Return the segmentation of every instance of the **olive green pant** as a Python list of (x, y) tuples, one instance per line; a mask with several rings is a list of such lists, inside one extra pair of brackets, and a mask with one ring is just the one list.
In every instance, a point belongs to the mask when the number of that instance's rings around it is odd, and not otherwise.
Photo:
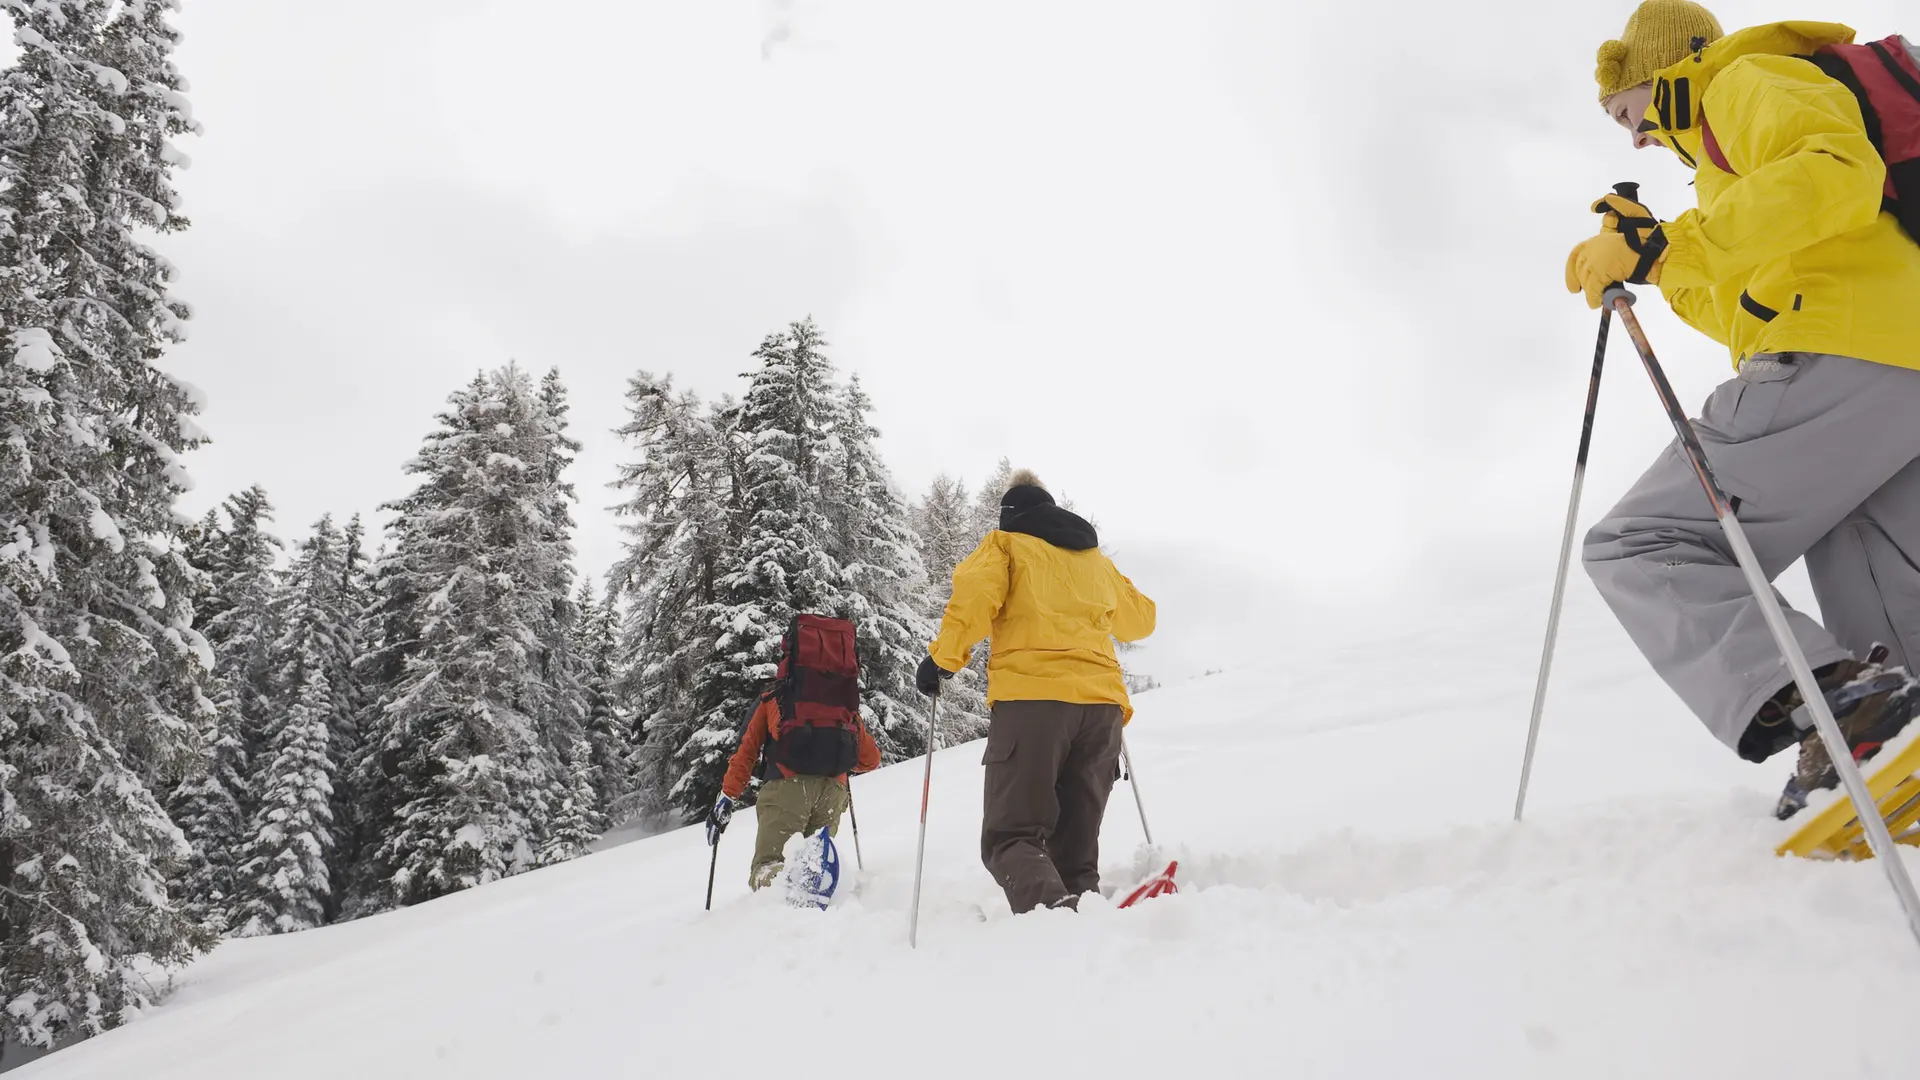
[(756, 807), (758, 831), (749, 880), (750, 888), (757, 890), (771, 884), (783, 869), (785, 844), (796, 834), (812, 835), (824, 827), (837, 837), (839, 820), (849, 803), (848, 787), (836, 777), (795, 776), (766, 782), (759, 790)]

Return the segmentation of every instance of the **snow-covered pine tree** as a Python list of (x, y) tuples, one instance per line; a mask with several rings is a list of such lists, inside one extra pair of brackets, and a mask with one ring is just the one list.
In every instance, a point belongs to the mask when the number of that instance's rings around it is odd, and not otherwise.
[(388, 880), (391, 871), (377, 857), (386, 824), (392, 820), (402, 796), (396, 783), (400, 751), (388, 742), (389, 727), (386, 711), (399, 694), (409, 659), (420, 649), (422, 598), (413, 592), (420, 580), (401, 551), (418, 552), (423, 545), (404, 541), (405, 535), (427, 517), (429, 489), (423, 488), (388, 506), (398, 512), (387, 526), (388, 540), (368, 562), (358, 584), (362, 591), (357, 628), (362, 651), (352, 671), (359, 704), (356, 723), (361, 742), (346, 775), (350, 809), (339, 842), (346, 875), (341, 884), (342, 918), (355, 918), (391, 907)]
[(720, 583), (738, 566), (740, 516), (735, 509), (740, 454), (732, 437), (733, 405), (708, 410), (692, 393), (676, 393), (670, 377), (639, 372), (627, 388), (630, 417), (617, 433), (637, 449), (636, 460), (623, 466), (615, 486), (626, 496), (615, 512), (626, 519), (624, 553), (609, 574), (608, 605), (621, 605), (615, 666), (621, 673), (618, 694), (631, 710), (642, 740), (630, 767), (636, 787), (633, 812), (649, 816), (670, 812), (667, 796), (682, 773), (677, 756), (695, 732), (700, 714), (696, 686), (711, 656), (715, 635), (707, 621), (720, 599)]
[[(271, 851), (252, 850), (247, 857), (275, 865), (276, 874), (243, 873), (242, 894), (247, 911), (238, 922), (247, 933), (281, 932), (315, 925), (302, 915), (309, 904), (317, 905), (324, 921), (338, 912), (338, 884), (345, 879), (350, 848), (343, 848), (340, 825), (349, 815), (344, 778), (358, 754), (358, 706), (354, 670), (360, 652), (356, 604), (358, 540), (343, 533), (328, 515), (319, 519), (278, 581), (275, 605), (278, 636), (269, 649), (270, 682), (274, 699), (250, 788), (259, 798), (248, 832), (248, 843)], [(325, 823), (307, 828), (304, 843), (319, 844), (322, 872), (277, 873), (296, 834), (283, 823), (304, 812), (311, 791), (323, 787), (329, 794)], [(304, 730), (314, 706), (306, 699), (323, 690), (324, 739)], [(314, 745), (325, 751), (318, 770), (306, 757)], [(312, 890), (307, 899), (291, 896), (302, 889)]]
[(329, 669), (329, 687), (338, 708), (346, 708), (345, 716), (335, 714), (339, 724), (329, 742), (329, 751), (335, 762), (333, 814), (334, 850), (332, 868), (333, 891), (327, 917), (330, 922), (342, 915), (355, 862), (361, 850), (362, 797), (356, 782), (365, 742), (362, 726), (369, 695), (363, 679), (364, 661), (370, 649), (365, 636), (367, 613), (372, 597), (371, 568), (363, 523), (358, 513), (349, 520), (341, 535), (339, 610), (344, 666)]
[[(574, 651), (574, 628), (581, 615), (572, 603), (575, 582), (572, 507), (577, 494), (564, 475), (582, 446), (568, 434), (569, 402), (557, 368), (549, 370), (539, 384), (535, 412), (538, 434), (530, 459), (537, 466), (536, 518), (548, 532), (541, 538), (550, 556), (541, 562), (547, 576), (535, 586), (550, 599), (549, 615), (538, 631), (538, 699), (529, 699), (523, 707), (539, 720), (546, 783), (537, 790), (533, 811), (537, 834), (549, 838), (560, 825), (555, 815), (571, 804), (569, 830), (598, 827), (593, 836), (604, 830), (603, 819), (591, 798), (591, 777), (587, 778), (588, 799), (579, 800), (579, 769), (585, 766), (586, 677), (580, 658)], [(542, 861), (563, 861), (584, 851), (584, 842), (542, 848)]]
[(552, 812), (551, 821), (539, 853), (539, 865), (550, 865), (570, 860), (586, 853), (590, 844), (607, 830), (606, 818), (596, 806), (597, 796), (589, 763), (591, 750), (585, 738), (577, 739), (562, 759), (566, 792)]
[(928, 576), (927, 615), (937, 620), (943, 612), (953, 570), (977, 544), (979, 538), (974, 534), (975, 508), (964, 481), (957, 481), (943, 473), (935, 477), (926, 492), (913, 508), (912, 522), (920, 544), (920, 554)]
[(546, 401), (526, 373), (511, 365), (456, 392), (409, 470), (423, 479), (413, 494), (395, 504), (394, 554), (382, 568), (393, 596), (415, 597), (417, 633), (363, 756), (385, 788), (375, 857), (391, 903), (411, 904), (526, 870), (538, 859), (552, 810), (563, 805), (572, 787), (551, 759), (549, 733), (562, 706), (547, 670), (560, 637), (570, 580), (570, 536), (554, 510), (567, 501), (554, 487), (569, 454)]
[[(855, 375), (836, 393), (832, 425), (833, 475), (825, 490), (836, 532), (834, 553), (842, 566), (849, 614), (859, 627), (866, 720), (887, 762), (923, 753), (928, 702), (914, 687), (914, 674), (936, 629), (927, 615), (929, 582), (907, 508), (897, 492), (876, 445), (879, 434), (870, 421), (871, 404)], [(984, 734), (985, 705), (979, 689), (970, 678), (948, 684), (942, 700), (941, 743), (948, 745)]]
[(1010, 460), (1003, 455), (993, 472), (976, 492), (971, 525), (963, 558), (989, 532), (998, 528), (999, 516), (999, 501), (1010, 485), (1014, 470)]
[(747, 718), (776, 672), (781, 640), (798, 611), (840, 615), (848, 609), (842, 570), (833, 555), (834, 531), (820, 495), (830, 464), (828, 443), (834, 401), (833, 368), (824, 351), (826, 343), (809, 318), (765, 339), (754, 354), (761, 366), (753, 372), (733, 430), (745, 452), (734, 496), (743, 523), (738, 564), (718, 582), (718, 599), (700, 617), (714, 644), (695, 682), (692, 733), (673, 750), (672, 764), (676, 777), (667, 795), (688, 818), (704, 812), (717, 796), (726, 761)]
[[(186, 313), (170, 296), (166, 265), (131, 237), (137, 227), (164, 231), (184, 224), (159, 212), (173, 203), (166, 176), (175, 159), (164, 142), (185, 105), (170, 89), (164, 102), (146, 90), (164, 76), (172, 42), (163, 15), (100, 0), (0, 0), (22, 53), (0, 77), (0, 957), (0, 1036), (36, 1046), (114, 1026), (152, 999), (155, 969), (183, 962), (209, 938), (168, 895), (167, 884), (189, 852), (155, 794), (201, 765), (197, 730), (211, 711), (201, 688), (212, 658), (193, 625), (191, 570), (173, 503), (188, 482), (178, 455), (199, 442), (192, 392), (152, 367)], [(123, 48), (137, 39), (148, 44), (142, 70)]]
[[(171, 60), (180, 36), (168, 20), (179, 8), (179, 0), (141, 0), (118, 3), (92, 54), (111, 117), (108, 136), (96, 142), (90, 200), (96, 219), (89, 249), (103, 277), (101, 292), (82, 301), (87, 323), (103, 348), (156, 360), (166, 344), (183, 338), (187, 307), (169, 297), (167, 286), (174, 271), (168, 262), (141, 240), (143, 235), (181, 231), (190, 226), (172, 184), (172, 170), (187, 165), (189, 159), (169, 142), (173, 136), (200, 132), (183, 92), (184, 82)], [(149, 380), (163, 379), (150, 370)]]
[(582, 770), (588, 776), (593, 792), (592, 806), (608, 825), (618, 824), (635, 812), (634, 745), (631, 726), (616, 701), (615, 638), (612, 606), (595, 598), (591, 583), (583, 580), (576, 594), (571, 650), (578, 668), (578, 684), (582, 696), (585, 745)]
[[(200, 729), (205, 750), (201, 768), (174, 789), (167, 802), (172, 819), (187, 841), (190, 853), (172, 890), (185, 911), (212, 934), (223, 935), (232, 927), (232, 911), (238, 895), (236, 874), (238, 846), (245, 835), (248, 814), (241, 804), (250, 787), (248, 754), (237, 724), (237, 710), (216, 708)], [(226, 698), (220, 679), (209, 678), (216, 701)]]
[(366, 556), (362, 531), (357, 515), (344, 531), (334, 524), (331, 515), (324, 515), (313, 525), (311, 535), (299, 546), (280, 582), (281, 636), (271, 653), (278, 692), (284, 697), (295, 693), (303, 676), (295, 673), (303, 651), (309, 644), (318, 655), (329, 689), (329, 754), (336, 782), (345, 772), (358, 751), (360, 703), (355, 668), (364, 650), (360, 636)]
[[(914, 509), (912, 518), (928, 577), (924, 610), (936, 631), (950, 594), (953, 570), (977, 545), (981, 537), (974, 532), (980, 514), (964, 483), (942, 474), (936, 477)], [(943, 746), (984, 736), (988, 718), (985, 700), (985, 649), (976, 649), (975, 659), (943, 689), (941, 720)], [(1010, 474), (1010, 465), (1003, 460), (1002, 465)]]
[(334, 763), (328, 749), (336, 705), (326, 674), (327, 659), (312, 640), (294, 666), (300, 673), (300, 682), (270, 720), (255, 782), (260, 799), (250, 822), (251, 835), (237, 874), (242, 899), (235, 913), (236, 931), (243, 937), (316, 928), (326, 920), (333, 890), (329, 861), (333, 851), (332, 816)]
[(239, 899), (237, 869), (248, 839), (248, 823), (256, 803), (254, 767), (276, 699), (270, 648), (277, 633), (275, 564), (282, 544), (266, 530), (273, 512), (266, 493), (257, 485), (229, 497), (197, 527), (187, 552), (203, 576), (196, 621), (215, 658), (214, 677), (209, 684), (214, 712), (200, 728), (206, 750), (205, 770), (175, 790), (168, 804), (193, 853), (177, 891), (183, 904), (210, 930), (223, 934), (234, 928), (233, 914)]
[(221, 507), (227, 519), (211, 552), (209, 610), (197, 621), (213, 650), (227, 699), (215, 703), (232, 710), (245, 745), (251, 754), (264, 742), (264, 729), (275, 698), (271, 650), (280, 630), (276, 564), (285, 545), (267, 529), (273, 520), (273, 507), (264, 489), (256, 485), (230, 496)]
[[(225, 680), (213, 669), (202, 680), (211, 702), (199, 725), (203, 756), (199, 767), (173, 789), (166, 803), (172, 818), (185, 837), (191, 852), (171, 890), (185, 911), (212, 934), (223, 935), (230, 929), (232, 909), (237, 897), (235, 874), (238, 847), (244, 836), (248, 816), (241, 803), (249, 787), (249, 762), (237, 708), (233, 707)], [(196, 621), (203, 626), (224, 608), (214, 580), (225, 533), (216, 507), (188, 530), (183, 545), (184, 557), (195, 572), (192, 595)]]
[[(932, 577), (929, 592), (933, 604), (934, 620), (937, 626), (950, 596), (952, 568), (973, 551), (988, 532), (998, 528), (1000, 499), (1010, 485), (1014, 469), (1009, 459), (1003, 456), (975, 494), (972, 503), (959, 526), (944, 537), (949, 546), (941, 552), (942, 563), (950, 555), (953, 559), (941, 576)], [(975, 648), (972, 660), (950, 685), (956, 691), (953, 702), (970, 701), (978, 695), (980, 713), (985, 713), (984, 699), (988, 683), (987, 666), (989, 650), (983, 645)], [(984, 733), (984, 721), (977, 725), (970, 720), (965, 730), (955, 732), (955, 738), (971, 738)], [(964, 485), (958, 490), (964, 498)]]

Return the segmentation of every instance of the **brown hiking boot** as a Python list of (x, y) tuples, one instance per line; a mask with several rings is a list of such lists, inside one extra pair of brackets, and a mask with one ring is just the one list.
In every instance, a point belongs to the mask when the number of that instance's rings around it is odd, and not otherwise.
[[(1920, 702), (1920, 695), (1912, 692), (1919, 687), (1903, 668), (1883, 666), (1889, 651), (1876, 644), (1865, 661), (1850, 660), (1834, 665), (1819, 677), (1820, 686), (1856, 762), (1867, 760), (1910, 723)], [(1817, 730), (1811, 728), (1802, 735), (1797, 767), (1782, 793), (1775, 815), (1784, 821), (1804, 807), (1812, 791), (1837, 787), (1838, 773)], [(1804, 704), (1796, 688), (1791, 687), (1768, 706), (1777, 705), (1787, 716)]]

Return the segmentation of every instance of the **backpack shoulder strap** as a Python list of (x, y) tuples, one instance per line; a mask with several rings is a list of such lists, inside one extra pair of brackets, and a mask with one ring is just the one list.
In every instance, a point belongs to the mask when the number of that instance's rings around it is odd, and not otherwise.
[(1704, 155), (1715, 167), (1732, 175), (1734, 171), (1728, 162), (1705, 115), (1701, 114), (1699, 118), (1699, 129), (1702, 136)]

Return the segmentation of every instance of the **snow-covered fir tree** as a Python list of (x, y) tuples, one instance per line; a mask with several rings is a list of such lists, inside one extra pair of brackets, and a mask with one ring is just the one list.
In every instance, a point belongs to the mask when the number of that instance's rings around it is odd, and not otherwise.
[(641, 372), (628, 382), (629, 419), (617, 432), (637, 450), (637, 460), (622, 466), (616, 485), (626, 497), (616, 508), (627, 536), (623, 555), (609, 575), (609, 602), (622, 604), (616, 649), (620, 699), (630, 708), (642, 742), (634, 756), (635, 812), (651, 816), (668, 812), (667, 794), (681, 776), (676, 756), (692, 737), (701, 711), (695, 693), (716, 639), (707, 620), (719, 601), (721, 580), (737, 565), (740, 517), (734, 506), (739, 454), (730, 437), (731, 402), (710, 411), (694, 394), (675, 392), (670, 377)]
[(295, 555), (279, 578), (276, 602), (279, 636), (269, 652), (274, 688), (283, 700), (295, 695), (305, 679), (308, 654), (316, 657), (329, 688), (329, 758), (334, 776), (344, 773), (359, 748), (359, 698), (355, 667), (362, 653), (360, 624), (366, 566), (362, 531), (357, 516), (344, 531), (327, 515), (323, 515), (313, 526), (309, 537), (296, 545)]
[[(174, 788), (165, 804), (188, 844), (189, 856), (172, 888), (182, 908), (211, 933), (221, 936), (228, 931), (237, 894), (235, 880), (238, 848), (245, 834), (247, 812), (242, 805), (249, 789), (249, 757), (238, 714), (217, 671), (217, 660), (202, 682), (211, 701), (198, 726), (203, 750), (200, 767)], [(196, 621), (205, 624), (208, 613), (220, 609), (213, 568), (219, 561), (218, 548), (225, 538), (217, 508), (188, 530), (183, 546), (184, 557), (197, 573), (193, 583)]]
[(557, 481), (572, 453), (546, 396), (523, 371), (512, 366), (479, 378), (455, 394), (408, 470), (422, 479), (416, 491), (393, 505), (392, 554), (380, 567), (384, 605), (407, 600), (410, 612), (390, 611), (399, 640), (385, 640), (375, 662), (400, 660), (398, 679), (385, 691), (360, 771), (375, 781), (373, 871), (363, 877), (378, 883), (389, 903), (411, 904), (519, 872), (536, 863), (557, 810), (571, 794), (571, 783), (552, 751), (554, 726), (568, 723), (550, 664), (561, 645), (571, 575), (569, 527), (557, 512), (568, 500)]
[(325, 922), (333, 890), (329, 860), (335, 846), (332, 834), (334, 764), (328, 750), (336, 703), (326, 675), (326, 658), (311, 646), (296, 666), (302, 675), (291, 696), (270, 720), (256, 778), (259, 801), (251, 822), (251, 836), (237, 874), (242, 899), (235, 913), (236, 933), (246, 936), (311, 929)]
[(587, 852), (589, 844), (606, 831), (606, 819), (596, 804), (598, 799), (589, 765), (591, 749), (582, 737), (562, 757), (560, 763), (565, 781), (559, 803), (551, 811), (551, 821), (540, 848), (539, 861), (542, 866), (571, 860)]
[(988, 532), (998, 528), (1000, 500), (1010, 485), (1014, 469), (1009, 458), (1002, 457), (991, 474), (976, 492), (971, 525), (969, 531), (970, 541), (966, 546), (969, 553)]
[(927, 615), (936, 620), (943, 611), (954, 568), (974, 549), (980, 539), (974, 532), (976, 517), (974, 504), (964, 483), (942, 474), (936, 476), (925, 493), (913, 508), (912, 523), (920, 544), (919, 551), (928, 576)]
[(732, 432), (745, 453), (733, 498), (742, 524), (737, 564), (719, 580), (716, 601), (700, 616), (713, 645), (695, 679), (692, 733), (671, 752), (675, 779), (667, 797), (689, 817), (703, 812), (718, 794), (721, 778), (740, 729), (776, 672), (783, 637), (798, 611), (834, 615), (847, 611), (842, 569), (833, 554), (834, 531), (821, 490), (830, 466), (828, 441), (834, 401), (833, 370), (818, 329), (807, 319), (765, 339), (754, 354), (760, 366), (753, 372)]
[(168, 267), (136, 235), (180, 228), (168, 174), (178, 159), (165, 140), (189, 126), (171, 63), (170, 3), (111, 4), (103, 0), (0, 0), (22, 51), (0, 78), (0, 959), (0, 1036), (35, 1045), (115, 1026), (153, 997), (156, 971), (186, 960), (208, 937), (167, 892), (189, 852), (157, 794), (202, 766), (199, 732), (213, 711), (202, 689), (214, 663), (193, 623), (193, 580), (173, 502), (189, 484), (178, 455), (199, 442), (193, 392), (153, 367), (166, 346), (179, 338), (186, 309), (171, 297)]
[(635, 746), (631, 725), (617, 698), (616, 643), (613, 606), (595, 598), (591, 584), (583, 581), (576, 595), (571, 650), (577, 664), (585, 741), (584, 771), (592, 787), (594, 808), (607, 825), (618, 824), (636, 812)]
[(545, 772), (554, 779), (540, 795), (538, 829), (550, 841), (544, 861), (563, 861), (584, 851), (584, 842), (551, 846), (551, 838), (561, 826), (556, 815), (568, 804), (572, 832), (589, 829), (595, 837), (604, 829), (604, 816), (596, 800), (591, 776), (582, 774), (589, 757), (586, 742), (586, 672), (583, 658), (576, 650), (576, 625), (583, 615), (574, 604), (575, 579), (572, 512), (577, 493), (564, 475), (582, 446), (568, 434), (568, 395), (557, 370), (550, 370), (540, 381), (535, 414), (540, 430), (533, 459), (539, 470), (534, 517), (547, 531), (540, 539), (548, 556), (541, 563), (547, 576), (534, 585), (549, 601), (548, 620), (541, 626), (537, 662), (542, 698), (528, 703), (529, 714), (538, 718)]
[(250, 753), (260, 747), (275, 693), (271, 650), (280, 630), (276, 565), (285, 545), (269, 531), (274, 511), (265, 490), (256, 485), (229, 497), (221, 506), (227, 520), (209, 547), (210, 563), (202, 568), (210, 578), (203, 611), (197, 621), (214, 650), (224, 698), (215, 703), (234, 717), (234, 725)]
[(345, 878), (348, 849), (342, 846), (339, 824), (351, 810), (341, 789), (357, 748), (358, 722), (354, 667), (359, 651), (355, 589), (357, 545), (324, 515), (279, 578), (274, 602), (278, 635), (269, 649), (269, 682), (272, 696), (248, 788), (256, 800), (242, 850), (246, 863), (237, 874), (240, 902), (233, 926), (243, 934), (292, 931), (318, 925), (338, 912), (338, 883)]
[[(845, 611), (858, 627), (865, 717), (886, 761), (899, 760), (925, 751), (928, 702), (914, 686), (914, 674), (936, 629), (926, 614), (929, 582), (907, 508), (878, 452), (879, 434), (870, 421), (871, 403), (855, 375), (835, 396), (831, 413), (832, 469), (824, 493), (835, 532), (832, 550), (841, 565)], [(982, 718), (985, 703), (965, 685), (944, 700), (942, 743), (957, 742), (956, 734), (970, 738)]]
[(372, 596), (370, 559), (367, 551), (365, 532), (360, 516), (355, 514), (342, 532), (335, 631), (329, 635), (339, 648), (328, 670), (329, 689), (335, 703), (334, 726), (328, 745), (334, 771), (332, 883), (334, 887), (328, 912), (329, 922), (341, 914), (347, 894), (346, 886), (361, 848), (361, 795), (355, 783), (365, 741), (362, 726), (368, 695), (363, 682), (363, 662), (369, 650), (365, 635), (367, 610)]
[[(928, 578), (924, 610), (936, 633), (951, 591), (953, 569), (977, 546), (983, 534), (976, 532), (980, 519), (979, 504), (971, 498), (964, 483), (943, 474), (936, 477), (913, 510), (912, 519)], [(940, 718), (942, 745), (950, 745), (984, 736), (987, 724), (985, 648), (976, 648), (974, 660), (943, 687)], [(1011, 476), (1011, 465), (1003, 459), (1001, 469)], [(994, 501), (997, 514), (998, 495)]]
[[(782, 637), (799, 611), (852, 618), (859, 628), (867, 720), (888, 761), (919, 753), (925, 742), (926, 703), (911, 684), (933, 629), (921, 540), (880, 456), (868, 398), (856, 379), (837, 382), (820, 330), (809, 320), (793, 324), (760, 343), (744, 401), (705, 408), (693, 395), (675, 392), (670, 378), (641, 373), (629, 386), (631, 420), (619, 431), (639, 452), (616, 484), (625, 492), (626, 552), (610, 576), (610, 597), (623, 611), (615, 666), (624, 672), (620, 697), (631, 705), (643, 735), (634, 774), (645, 810), (681, 818), (694, 817), (710, 805), (742, 725), (774, 675)], [(978, 680), (966, 675), (948, 688), (941, 742), (974, 737), (985, 720)], [(950, 493), (954, 534), (965, 535), (977, 511), (962, 492)]]
[(398, 545), (413, 553), (423, 549), (421, 543), (398, 544), (401, 538), (427, 516), (421, 490), (394, 505), (420, 507), (416, 513), (400, 512), (387, 526), (387, 541), (369, 560), (360, 582), (364, 594), (356, 623), (361, 651), (352, 671), (358, 698), (357, 724), (361, 740), (344, 779), (352, 801), (338, 840), (346, 875), (340, 883), (341, 917), (354, 918), (391, 907), (388, 877), (392, 871), (377, 858), (386, 823), (392, 820), (399, 803), (399, 747), (388, 744), (386, 710), (396, 699), (410, 659), (419, 648), (424, 599), (413, 592), (421, 579), (411, 571), (412, 564), (395, 552)]
[(274, 511), (264, 490), (255, 486), (229, 497), (196, 528), (186, 551), (203, 576), (195, 620), (215, 656), (215, 676), (209, 683), (214, 712), (201, 729), (207, 752), (204, 771), (175, 790), (168, 804), (193, 853), (178, 890), (182, 902), (209, 930), (224, 934), (234, 928), (233, 913), (240, 899), (238, 869), (249, 836), (248, 822), (255, 805), (254, 768), (276, 700), (270, 649), (277, 632), (275, 564), (282, 548), (279, 540), (267, 531)]

